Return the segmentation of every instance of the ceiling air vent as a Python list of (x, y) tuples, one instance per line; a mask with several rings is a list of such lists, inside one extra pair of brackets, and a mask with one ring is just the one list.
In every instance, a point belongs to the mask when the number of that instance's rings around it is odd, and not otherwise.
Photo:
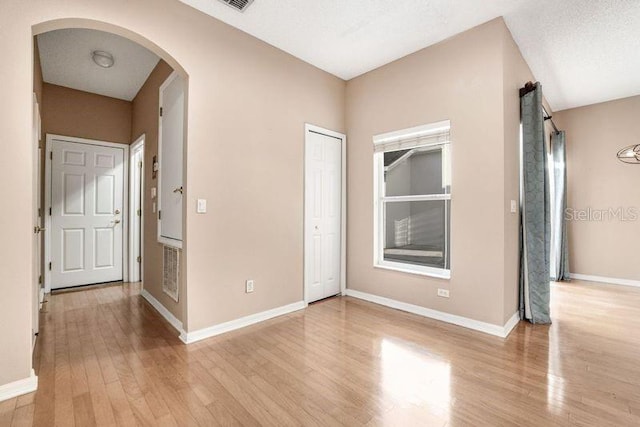
[(254, 0), (219, 0), (231, 7), (238, 10), (244, 12), (242, 11), (246, 10), (253, 1)]

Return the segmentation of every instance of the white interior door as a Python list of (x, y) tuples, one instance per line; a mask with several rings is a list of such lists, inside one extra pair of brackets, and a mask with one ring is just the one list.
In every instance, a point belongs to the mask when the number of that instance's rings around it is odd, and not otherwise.
[(305, 152), (305, 289), (307, 302), (311, 302), (341, 293), (342, 189), (342, 139), (307, 130)]
[(181, 247), (182, 235), (183, 187), (183, 157), (184, 135), (184, 116), (185, 112), (184, 95), (184, 83), (182, 78), (174, 72), (160, 88), (160, 99), (161, 115), (159, 123), (159, 154), (160, 158), (159, 183), (159, 189), (158, 240), (163, 243), (177, 247)]
[(33, 207), (32, 216), (34, 227), (33, 243), (32, 266), (33, 275), (32, 296), (32, 345), (35, 344), (36, 335), (39, 331), (39, 322), (40, 292), (42, 284), (42, 212), (40, 198), (41, 200), (41, 149), (39, 148), (41, 131), (39, 107), (35, 94), (33, 95), (33, 131), (34, 139), (32, 143), (33, 167), (33, 181), (32, 185)]
[(113, 147), (58, 140), (54, 140), (51, 145), (51, 181), (50, 281), (52, 289), (123, 280), (123, 226), (122, 222), (124, 205), (124, 148)]

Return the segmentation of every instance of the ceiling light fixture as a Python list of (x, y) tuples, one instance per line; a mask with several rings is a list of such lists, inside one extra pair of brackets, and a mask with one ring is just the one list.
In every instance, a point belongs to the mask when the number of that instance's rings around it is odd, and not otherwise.
[(617, 158), (621, 161), (625, 163), (634, 164), (640, 164), (640, 144), (636, 145), (632, 145), (624, 148), (617, 153)]
[(93, 61), (99, 66), (103, 68), (111, 68), (114, 64), (114, 60), (113, 56), (109, 53), (104, 51), (92, 51), (92, 57)]

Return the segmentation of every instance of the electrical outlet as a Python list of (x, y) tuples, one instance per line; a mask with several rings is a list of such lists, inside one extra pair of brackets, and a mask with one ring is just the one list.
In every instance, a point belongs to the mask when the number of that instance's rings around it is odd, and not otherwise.
[(440, 297), (447, 298), (451, 297), (450, 296), (449, 290), (445, 289), (440, 289), (440, 287), (437, 291), (437, 295)]
[(245, 289), (246, 293), (250, 293), (254, 292), (254, 280), (247, 280), (246, 282)]

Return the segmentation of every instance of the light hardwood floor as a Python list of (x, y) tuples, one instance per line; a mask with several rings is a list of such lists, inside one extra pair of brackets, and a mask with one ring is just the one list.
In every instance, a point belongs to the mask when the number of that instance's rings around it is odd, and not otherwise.
[(308, 309), (188, 346), (181, 344), (175, 331), (139, 296), (139, 285), (123, 285), (50, 296), (42, 317), (41, 333), (36, 348), (34, 365), (39, 377), (39, 390), (34, 393), (0, 403), (0, 425), (48, 426), (133, 425), (165, 426), (186, 425), (395, 425), (399, 426), (488, 425), (542, 426), (557, 425), (623, 426), (640, 424), (640, 289), (577, 283), (554, 285), (552, 294), (554, 324), (550, 327), (520, 323), (507, 340), (501, 339), (350, 298), (335, 298), (312, 305)]

